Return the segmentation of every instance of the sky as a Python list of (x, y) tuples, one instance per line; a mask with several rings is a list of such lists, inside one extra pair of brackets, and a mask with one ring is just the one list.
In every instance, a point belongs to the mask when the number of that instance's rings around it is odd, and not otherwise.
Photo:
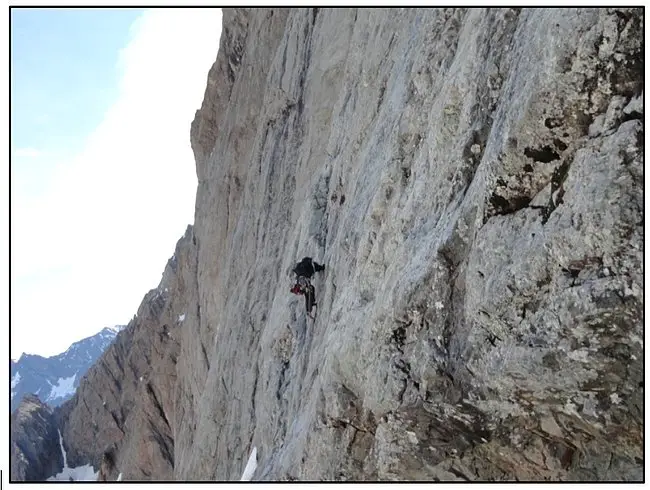
[(65, 351), (70, 344), (110, 326), (129, 323), (146, 292), (159, 284), (166, 263), (189, 223), (193, 223), (197, 179), (189, 135), (191, 122), (203, 99), (209, 69), (217, 56), (221, 24), (221, 9), (93, 9), (12, 8), (11, 23), (10, 254), (11, 358), (18, 359), (22, 352), (50, 356)]

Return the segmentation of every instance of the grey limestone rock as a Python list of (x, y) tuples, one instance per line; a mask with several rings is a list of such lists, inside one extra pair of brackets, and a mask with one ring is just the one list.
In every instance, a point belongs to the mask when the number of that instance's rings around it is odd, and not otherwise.
[[(193, 126), (215, 122), (214, 139), (192, 137), (200, 179), (195, 227), (198, 245), (198, 333), (207, 341), (208, 367), (181, 376), (180, 386), (195, 415), (178, 426), (176, 478), (238, 479), (253, 446), (258, 447), (259, 479), (505, 480), (642, 479), (642, 135), (641, 11), (637, 9), (294, 9), (287, 11), (240, 11), (227, 13), (223, 21), (247, 32), (226, 37), (211, 75), (230, 94), (218, 111), (204, 104)], [(290, 266), (304, 254), (324, 260), (327, 272), (315, 281), (319, 304), (316, 323), (306, 321), (299, 301), (287, 294)], [(226, 99), (209, 85), (205, 101)]]
[[(208, 77), (204, 101), (190, 129), (198, 179), (194, 228), (182, 240), (158, 290), (147, 295), (136, 318), (81, 385), (63, 428), (80, 456), (84, 431), (100, 438), (103, 448), (116, 444), (117, 471), (128, 471), (124, 479), (239, 480), (253, 447), (257, 448), (256, 480), (643, 480), (643, 66), (641, 9), (300, 9), (224, 9), (220, 51)], [(314, 279), (318, 304), (315, 322), (306, 318), (301, 298), (290, 294), (292, 265), (306, 254), (327, 265)], [(116, 388), (101, 388), (109, 373)], [(175, 341), (161, 341), (165, 325)]]

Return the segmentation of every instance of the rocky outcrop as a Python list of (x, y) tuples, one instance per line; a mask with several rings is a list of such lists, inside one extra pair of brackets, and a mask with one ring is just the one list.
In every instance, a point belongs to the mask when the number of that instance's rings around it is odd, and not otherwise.
[[(113, 456), (114, 470), (105, 464), (106, 479), (124, 471), (124, 479), (239, 480), (252, 449), (257, 448), (256, 480), (641, 480), (643, 476), (643, 74), (641, 9), (226, 9), (219, 55), (209, 74), (204, 101), (190, 129), (198, 179), (194, 228), (182, 239), (158, 289), (147, 294), (136, 317), (83, 384), (62, 417), (69, 454), (99, 462), (103, 455), (87, 448), (91, 437)], [(289, 294), (292, 265), (306, 254), (327, 265), (314, 282), (319, 307), (314, 323), (305, 316), (302, 299)]]
[(44, 481), (49, 477), (61, 470), (63, 466), (63, 461), (56, 424), (51, 407), (41, 402), (37, 396), (29, 394), (24, 396), (16, 410), (11, 414), (10, 427), (11, 464), (10, 471), (10, 478), (11, 482), (20, 481)]
[[(248, 26), (252, 13), (244, 9), (224, 9), (220, 43), (220, 52), (228, 54), (218, 57), (208, 73), (207, 86), (201, 108), (197, 112), (191, 126), (190, 137), (191, 144), (196, 160), (204, 162), (211, 154), (224, 123), (222, 115), (229, 110), (229, 102), (235, 79), (241, 63), (241, 59), (249, 31)], [(283, 20), (286, 16), (286, 12), (268, 11), (269, 19), (275, 14), (277, 18), (268, 25), (279, 25), (281, 29)], [(205, 166), (197, 166), (198, 181), (202, 181), (205, 177), (201, 172)]]

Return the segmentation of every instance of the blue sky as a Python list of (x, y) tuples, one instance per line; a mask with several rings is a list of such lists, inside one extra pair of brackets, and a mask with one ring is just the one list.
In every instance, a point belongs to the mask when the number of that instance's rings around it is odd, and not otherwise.
[(190, 123), (203, 98), (209, 68), (216, 58), (221, 25), (221, 9), (13, 9), (11, 13), (11, 342), (11, 356), (16, 359), (23, 352), (52, 356), (66, 349), (69, 344), (114, 324), (125, 324), (133, 317), (144, 294), (159, 283), (165, 263), (188, 224), (193, 222), (196, 176), (189, 138)]
[(129, 27), (144, 11), (140, 9), (11, 9), (12, 123), (12, 144), (19, 148), (45, 147), (61, 155), (79, 150), (84, 140), (101, 120), (104, 113), (118, 96), (119, 73), (117, 67), (119, 52), (129, 39)]

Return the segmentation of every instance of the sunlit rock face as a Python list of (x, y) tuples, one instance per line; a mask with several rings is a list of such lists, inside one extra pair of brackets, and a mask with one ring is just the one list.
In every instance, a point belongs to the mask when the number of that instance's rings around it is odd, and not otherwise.
[[(225, 9), (219, 54), (208, 76), (204, 101), (190, 129), (198, 177), (195, 223), (181, 239), (158, 288), (146, 295), (137, 315), (60, 412), (70, 458), (104, 464), (106, 479), (233, 480), (239, 480), (255, 446), (258, 460), (252, 480), (641, 480), (643, 476), (643, 297), (643, 21), (641, 9)], [(326, 265), (313, 279), (318, 304), (315, 322), (306, 318), (303, 299), (290, 293), (292, 268), (305, 255)], [(97, 442), (98, 451), (88, 450), (90, 437)]]

